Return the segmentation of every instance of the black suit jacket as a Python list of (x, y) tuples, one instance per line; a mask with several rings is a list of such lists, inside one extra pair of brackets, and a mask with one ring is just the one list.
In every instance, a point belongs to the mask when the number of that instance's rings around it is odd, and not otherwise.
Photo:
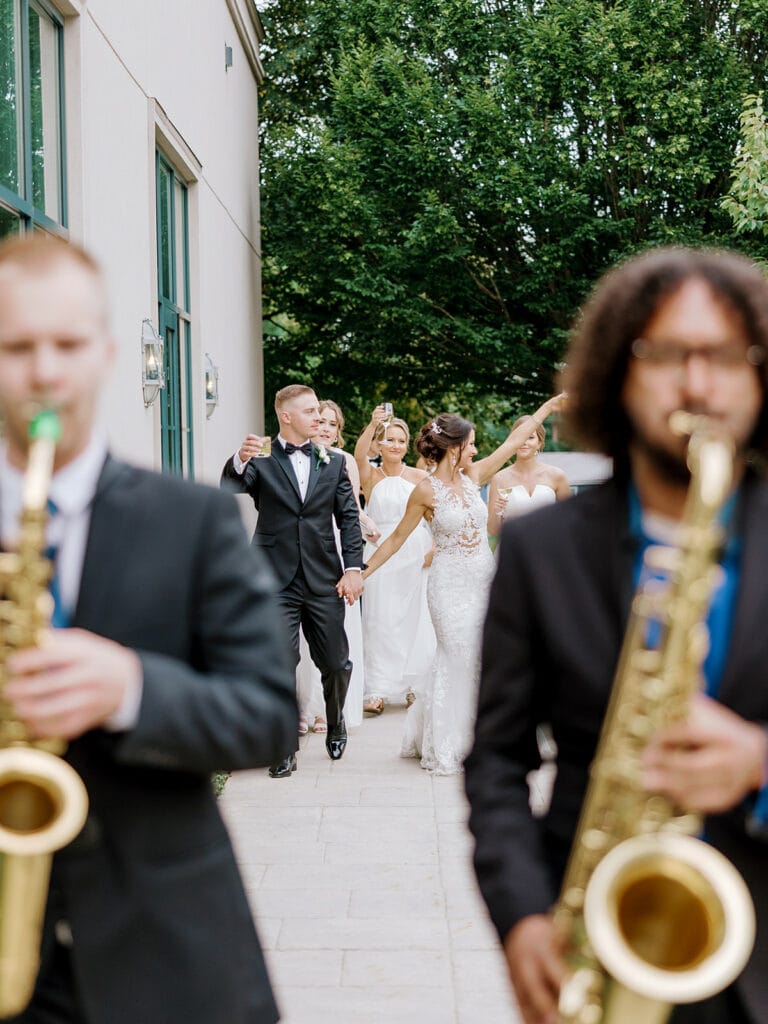
[(74, 625), (101, 634), (137, 651), (143, 666), (143, 694), (136, 728), (117, 734), (95, 729), (70, 744), (66, 757), (81, 775), (89, 792), (90, 814), (82, 834), (55, 858), (43, 949), (44, 963), (51, 950), (54, 919), (67, 918), (74, 936), (73, 967), (88, 1019), (93, 1024), (213, 1024), (268, 1024), (278, 1017), (233, 852), (210, 785), (213, 769), (241, 769), (271, 764), (296, 739), (295, 681), (284, 660), (284, 643), (270, 570), (250, 551), (235, 500), (224, 493), (107, 460), (94, 501)]
[[(501, 939), (521, 917), (547, 912), (557, 897), (611, 687), (632, 595), (632, 567), (636, 549), (628, 529), (627, 490), (619, 481), (612, 481), (571, 500), (505, 525), (484, 633), (483, 665), (475, 743), (466, 764), (466, 785), (471, 804), (470, 827), (476, 838), (475, 864), (480, 886)], [(768, 486), (749, 477), (742, 489), (738, 527), (744, 543), (739, 594), (720, 700), (747, 719), (768, 722), (768, 633), (764, 626), (768, 602)], [(758, 915), (758, 938), (752, 958), (739, 983), (756, 1019), (768, 1021), (768, 845), (746, 834), (744, 807), (706, 821), (707, 838), (733, 861), (751, 888)], [(558, 772), (548, 813), (542, 820), (531, 818), (525, 774), (540, 765), (536, 741), (536, 724), (550, 721), (558, 749)]]
[[(329, 451), (327, 464), (320, 460), (317, 447), (313, 446), (306, 497), (302, 502), (297, 479), (290, 461), (279, 441), (273, 439), (271, 457), (250, 459), (242, 475), (235, 473), (231, 457), (224, 465), (221, 484), (250, 495), (259, 514), (252, 544), (263, 549), (270, 561), (281, 589), (290, 584), (300, 565), (311, 592), (322, 594), (333, 590), (345, 566), (362, 567), (362, 536), (359, 523), (359, 512), (342, 453)], [(332, 515), (340, 530), (343, 566), (340, 562), (332, 527)]]

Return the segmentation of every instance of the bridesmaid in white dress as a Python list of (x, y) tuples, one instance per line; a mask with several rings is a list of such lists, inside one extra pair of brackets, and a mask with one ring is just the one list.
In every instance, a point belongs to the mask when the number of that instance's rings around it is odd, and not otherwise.
[[(538, 456), (544, 445), (546, 436), (543, 425), (539, 425), (518, 449), (514, 463), (495, 474), (491, 482), (488, 497), (488, 518), (487, 531), (493, 545), (498, 538), (504, 519), (527, 513), (547, 504), (569, 497), (571, 492), (565, 473), (559, 468), (541, 461)], [(528, 417), (522, 417), (513, 424), (513, 428), (522, 423)]]
[(435, 548), (428, 590), (428, 602), (438, 645), (430, 683), (423, 696), (409, 710), (401, 755), (420, 757), (423, 768), (444, 775), (460, 772), (472, 739), (479, 674), (479, 652), (488, 591), (495, 564), (486, 536), (486, 510), (478, 490), (515, 453), (545, 416), (563, 403), (560, 397), (551, 400), (511, 431), (506, 440), (493, 453), (475, 464), (475, 433), (473, 425), (455, 414), (441, 414), (422, 429), (415, 447), (436, 469), (412, 491), (403, 517), (392, 534), (382, 542), (363, 573), (367, 591), (370, 576), (396, 554), (423, 519), (431, 523)]
[[(314, 733), (325, 733), (327, 729), (320, 672), (311, 660), (308, 645), (302, 631), (300, 635), (300, 660), (296, 673), (300, 734), (306, 734), (311, 722)], [(344, 706), (344, 718), (348, 727), (361, 725), (365, 674), (360, 601), (353, 605), (345, 605), (345, 627), (353, 669)], [(352, 455), (342, 450), (344, 443), (342, 435), (344, 417), (340, 407), (332, 400), (320, 400), (319, 405), (319, 428), (312, 441), (340, 453), (346, 459), (349, 476), (359, 505), (360, 482), (356, 464)], [(361, 510), (360, 521), (364, 536), (378, 537), (378, 530), (371, 516)], [(333, 526), (336, 545), (340, 547), (339, 532), (334, 521)]]
[[(426, 599), (427, 568), (431, 558), (432, 538), (425, 523), (408, 538), (393, 560), (366, 587), (362, 601), (362, 611), (365, 665), (365, 712), (380, 715), (385, 703), (410, 704), (428, 679), (435, 653), (435, 639)], [(425, 472), (407, 466), (404, 461), (410, 438), (408, 425), (378, 405), (356, 445), (355, 455), (368, 512), (380, 530), (380, 540), (386, 539), (401, 519), (411, 492), (426, 476)], [(367, 455), (373, 440), (379, 443), (382, 461), (380, 468), (370, 464)], [(378, 542), (368, 539), (364, 555), (366, 563), (373, 556)]]

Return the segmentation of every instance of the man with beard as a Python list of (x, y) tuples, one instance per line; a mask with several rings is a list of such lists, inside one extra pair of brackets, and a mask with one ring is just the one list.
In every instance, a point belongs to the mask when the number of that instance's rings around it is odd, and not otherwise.
[[(625, 263), (601, 280), (576, 326), (563, 383), (570, 396), (567, 415), (574, 440), (614, 458), (614, 479), (574, 499), (505, 525), (485, 628), (483, 664), (475, 742), (465, 765), (478, 880), (504, 948), (512, 983), (526, 1024), (558, 1022), (558, 993), (567, 973), (562, 941), (551, 916), (570, 851), (644, 553), (650, 543), (673, 543), (688, 489), (687, 442), (670, 428), (670, 417), (677, 409), (707, 416), (736, 442), (734, 489), (723, 509), (722, 577), (707, 611), (710, 647), (703, 669), (705, 691), (693, 700), (686, 720), (651, 737), (643, 754), (641, 786), (650, 793), (662, 793), (684, 809), (705, 815), (704, 836), (733, 862), (749, 886), (757, 911), (757, 940), (750, 961), (738, 980), (721, 994), (672, 1011), (674, 1024), (745, 1024), (768, 1020), (768, 875), (767, 871), (768, 636), (763, 620), (768, 602), (768, 489), (749, 458), (768, 454), (768, 368), (768, 283), (756, 266), (732, 253), (677, 248), (655, 250)], [(557, 775), (548, 812), (538, 819), (530, 813), (526, 774), (540, 765), (535, 730), (549, 721), (557, 748)]]

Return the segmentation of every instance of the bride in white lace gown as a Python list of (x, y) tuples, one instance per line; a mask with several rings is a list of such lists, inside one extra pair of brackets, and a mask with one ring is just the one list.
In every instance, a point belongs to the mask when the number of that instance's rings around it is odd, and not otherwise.
[(517, 450), (531, 432), (554, 407), (551, 400), (513, 429), (505, 441), (490, 455), (476, 463), (475, 431), (473, 425), (455, 414), (441, 414), (423, 428), (416, 442), (416, 448), (434, 467), (434, 472), (415, 487), (399, 525), (371, 558), (363, 575), (365, 580), (400, 548), (423, 518), (431, 524), (435, 550), (428, 587), (428, 601), (437, 640), (437, 651), (429, 687), (409, 710), (401, 754), (421, 758), (422, 767), (437, 774), (459, 773), (472, 740), (479, 670), (479, 652), (488, 591), (495, 563), (486, 538), (487, 511), (478, 490)]

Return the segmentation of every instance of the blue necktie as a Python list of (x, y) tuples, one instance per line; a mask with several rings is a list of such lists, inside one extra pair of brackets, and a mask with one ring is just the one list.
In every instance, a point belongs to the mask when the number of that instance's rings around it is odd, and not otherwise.
[[(64, 605), (60, 588), (60, 583), (57, 571), (57, 564), (58, 546), (49, 544), (45, 551), (45, 557), (53, 564), (54, 572), (49, 584), (49, 589), (54, 601), (54, 607), (51, 622), (52, 628), (66, 628), (69, 624), (69, 615)], [(52, 519), (58, 512), (58, 508), (53, 501), (49, 499), (47, 505), (49, 515)]]

